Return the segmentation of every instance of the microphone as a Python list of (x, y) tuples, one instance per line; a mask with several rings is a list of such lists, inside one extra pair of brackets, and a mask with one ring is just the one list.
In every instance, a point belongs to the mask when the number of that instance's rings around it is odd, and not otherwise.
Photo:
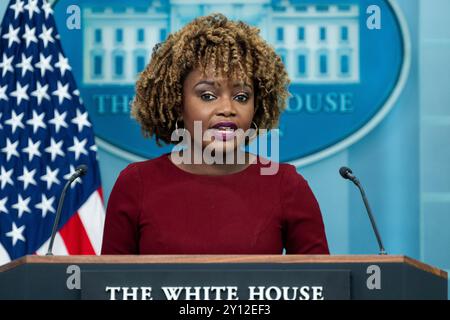
[(85, 165), (79, 165), (75, 170), (75, 171), (72, 175), (68, 180), (65, 185), (60, 196), (60, 197), (53, 227), (48, 248), (46, 255), (47, 256), (53, 256), (52, 250), (55, 236), (56, 236), (57, 229), (59, 222), (61, 214), (63, 204), (66, 192), (71, 183), (77, 179), (83, 176), (87, 173), (88, 167)]
[(74, 174), (68, 179), (72, 181), (73, 181), (79, 177), (80, 177), (84, 176), (87, 172), (88, 168), (86, 165), (82, 164), (83, 165), (80, 165), (76, 168)]
[(341, 167), (339, 170), (340, 175), (345, 179), (347, 179), (351, 181), (357, 186), (360, 191), (363, 200), (373, 229), (376, 236), (380, 252), (378, 253), (381, 255), (385, 255), (387, 254), (382, 243), (381, 237), (379, 233), (373, 216), (366, 196), (364, 190), (361, 185), (358, 179), (354, 176), (352, 171), (350, 168), (346, 167)]

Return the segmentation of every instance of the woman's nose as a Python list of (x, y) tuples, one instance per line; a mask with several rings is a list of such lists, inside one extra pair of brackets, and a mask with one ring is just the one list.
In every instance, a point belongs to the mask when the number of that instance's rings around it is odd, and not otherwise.
[(232, 99), (228, 97), (224, 97), (218, 109), (218, 114), (223, 114), (224, 116), (228, 116), (235, 115), (236, 113), (236, 112)]

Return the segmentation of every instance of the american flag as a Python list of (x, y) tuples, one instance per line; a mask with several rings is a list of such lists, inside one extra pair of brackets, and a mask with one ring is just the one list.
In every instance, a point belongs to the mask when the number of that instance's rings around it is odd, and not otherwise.
[(78, 165), (85, 164), (88, 168), (87, 175), (75, 181), (67, 193), (53, 249), (54, 254), (100, 254), (102, 234), (105, 214), (103, 205), (101, 184), (92, 124), (84, 107), (67, 59), (63, 53), (51, 7), (45, 0), (11, 0), (3, 18), (0, 35), (0, 265), (27, 254), (45, 254), (46, 252), (60, 194), (65, 183)]

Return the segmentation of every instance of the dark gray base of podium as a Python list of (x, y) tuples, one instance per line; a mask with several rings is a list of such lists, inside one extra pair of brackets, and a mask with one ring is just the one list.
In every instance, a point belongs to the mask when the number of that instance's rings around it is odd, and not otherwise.
[[(78, 265), (81, 275), (81, 289), (72, 288), (76, 283), (76, 274), (71, 273), (78, 268), (68, 270), (69, 263), (28, 263), (0, 272), (0, 299), (66, 299), (70, 300), (87, 299), (111, 299), (111, 292), (108, 288), (114, 287), (119, 288), (127, 287), (130, 293), (133, 287), (137, 287), (137, 300), (142, 298), (141, 289), (151, 287), (151, 297), (156, 300), (166, 300), (162, 287), (224, 287), (234, 286), (238, 287), (238, 297), (242, 300), (249, 299), (249, 287), (259, 287), (272, 288), (267, 296), (257, 296), (266, 299), (278, 299), (276, 287), (301, 288), (322, 287), (322, 298), (327, 299), (447, 299), (447, 280), (405, 263), (375, 263), (381, 273), (373, 276), (373, 263), (287, 263), (207, 263), (197, 264), (193, 263), (157, 264), (94, 264), (84, 263)], [(124, 298), (122, 290), (115, 293), (115, 299), (120, 300)], [(294, 297), (294, 291), (289, 291), (288, 299)], [(212, 300), (216, 297), (210, 293), (208, 298)], [(125, 298), (134, 297), (126, 294)], [(309, 293), (309, 299), (314, 297)], [(227, 299), (225, 294), (221, 299)], [(179, 299), (184, 300), (183, 294)]]

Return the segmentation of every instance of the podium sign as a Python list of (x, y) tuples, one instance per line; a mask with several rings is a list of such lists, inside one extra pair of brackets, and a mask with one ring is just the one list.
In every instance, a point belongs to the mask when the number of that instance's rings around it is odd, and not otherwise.
[(197, 255), (188, 256), (156, 255), (150, 256), (26, 256), (0, 267), (0, 299), (74, 299), (201, 300), (314, 300), (339, 299), (447, 299), (447, 273), (441, 270), (404, 256), (352, 256), (298, 255)]
[[(238, 268), (230, 266), (231, 269), (212, 270), (208, 268), (189, 270), (172, 270), (160, 269), (149, 271), (121, 270), (104, 272), (100, 271), (91, 271), (83, 272), (82, 279), (81, 299), (98, 299), (169, 300), (299, 300), (350, 299), (350, 271), (322, 270), (285, 270), (274, 268), (270, 270), (263, 270), (259, 268), (242, 266)], [(180, 265), (181, 269), (186, 266)]]

